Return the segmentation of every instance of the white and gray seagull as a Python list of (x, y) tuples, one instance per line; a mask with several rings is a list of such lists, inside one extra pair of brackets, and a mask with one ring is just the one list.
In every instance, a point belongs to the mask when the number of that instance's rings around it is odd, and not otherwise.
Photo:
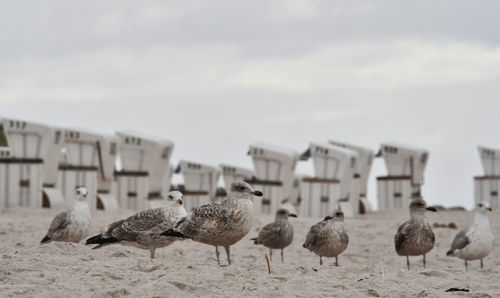
[(275, 221), (263, 227), (256, 238), (252, 238), (251, 240), (254, 240), (254, 244), (261, 244), (269, 248), (270, 256), (272, 261), (272, 249), (281, 249), (281, 262), (284, 263), (283, 249), (290, 245), (293, 240), (294, 231), (293, 227), (289, 221), (288, 222), (288, 217), (297, 217), (297, 215), (291, 213), (286, 209), (280, 209), (276, 212)]
[(176, 222), (187, 216), (186, 210), (183, 206), (182, 193), (178, 191), (172, 191), (167, 194), (167, 206), (142, 211), (125, 219), (114, 222), (109, 225), (102, 234), (97, 235), (87, 239), (86, 244), (99, 244), (92, 249), (94, 249), (113, 244), (118, 244), (150, 250), (150, 257), (155, 259), (155, 249), (165, 247), (173, 243), (176, 239), (169, 237), (160, 236), (161, 232), (174, 226)]
[(427, 207), (426, 202), (421, 198), (416, 198), (411, 201), (409, 208), (411, 219), (400, 225), (395, 236), (394, 237), (395, 249), (398, 255), (406, 256), (408, 271), (410, 268), (409, 256), (416, 256), (423, 255), (423, 266), (426, 267), (426, 254), (433, 248), (435, 240), (435, 236), (429, 223), (426, 215), (426, 211), (431, 211), (436, 212), (437, 210), (432, 207)]
[(464, 260), (466, 271), (468, 268), (468, 261), (480, 259), (480, 265), (483, 270), (483, 259), (492, 251), (494, 239), (489, 223), (487, 212), (493, 210), (489, 206), (489, 202), (481, 202), (476, 207), (476, 213), (473, 221), (469, 228), (459, 231), (453, 241), (450, 249), (447, 253), (447, 256), (454, 256)]
[(188, 238), (194, 241), (214, 246), (218, 264), (220, 265), (218, 246), (224, 246), (227, 255), (228, 263), (231, 264), (230, 253), (230, 246), (241, 240), (250, 230), (253, 224), (253, 216), (254, 210), (252, 200), (254, 196), (263, 196), (262, 192), (253, 189), (250, 185), (243, 181), (236, 181), (231, 184), (227, 198), (207, 204), (201, 206), (195, 209), (190, 216), (180, 221), (176, 224), (175, 228), (167, 230), (161, 234), (168, 237)]
[(65, 211), (58, 214), (53, 218), (46, 236), (41, 240), (41, 244), (51, 243), (51, 241), (72, 242), (78, 243), (87, 236), (90, 230), (91, 224), (91, 214), (87, 199), (88, 191), (85, 187), (79, 186), (75, 188), (75, 202), (72, 210)]

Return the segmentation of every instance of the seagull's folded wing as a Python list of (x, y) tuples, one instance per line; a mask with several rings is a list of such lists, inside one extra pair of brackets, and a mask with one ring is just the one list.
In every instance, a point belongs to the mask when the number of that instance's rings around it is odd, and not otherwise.
[(120, 240), (129, 241), (136, 241), (138, 235), (142, 232), (150, 230), (162, 224), (165, 220), (164, 213), (161, 208), (155, 208), (142, 211), (126, 219), (115, 222), (110, 225), (106, 233)]
[(463, 249), (464, 248), (469, 244), (470, 244), (470, 240), (468, 236), (468, 230), (466, 229), (464, 230), (463, 230), (458, 233), (457, 234), (454, 239), (451, 246), (451, 250)]
[(65, 229), (70, 223), (71, 222), (69, 218), (69, 212), (65, 211), (56, 215), (52, 221), (50, 226), (49, 229), (49, 234)]

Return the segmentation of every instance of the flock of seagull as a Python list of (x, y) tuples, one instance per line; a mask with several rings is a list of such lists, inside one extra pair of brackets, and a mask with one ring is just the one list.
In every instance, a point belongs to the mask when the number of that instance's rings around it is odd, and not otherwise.
[[(220, 265), (219, 247), (224, 247), (227, 257), (227, 262), (231, 265), (230, 247), (239, 241), (251, 231), (253, 219), (253, 207), (252, 200), (254, 196), (263, 196), (262, 192), (255, 190), (243, 180), (232, 183), (226, 198), (195, 208), (189, 216), (183, 206), (183, 194), (177, 190), (167, 193), (167, 206), (142, 211), (132, 216), (109, 224), (102, 233), (86, 239), (86, 245), (96, 244), (95, 249), (114, 244), (127, 245), (151, 251), (151, 258), (155, 258), (155, 250), (170, 245), (175, 241), (190, 240), (214, 246), (218, 264)], [(423, 267), (427, 266), (425, 256), (434, 247), (435, 237), (425, 212), (437, 210), (427, 206), (423, 199), (417, 198), (410, 203), (410, 219), (399, 227), (394, 238), (395, 249), (398, 255), (406, 256), (408, 271), (410, 267), (409, 256), (423, 256)], [(469, 261), (480, 260), (483, 269), (483, 260), (493, 249), (493, 235), (490, 228), (487, 212), (492, 210), (486, 201), (476, 206), (476, 215), (470, 227), (457, 233), (447, 254), (464, 260), (466, 269)], [(85, 187), (77, 187), (75, 204), (72, 210), (62, 212), (55, 216), (46, 235), (40, 243), (44, 244), (52, 241), (79, 242), (89, 235), (91, 223), (91, 212), (86, 199), (88, 192)], [(322, 257), (335, 257), (338, 267), (338, 256), (348, 247), (349, 237), (344, 227), (344, 213), (339, 209), (311, 227), (306, 237), (303, 247), (318, 255), (322, 266)], [(281, 249), (281, 262), (284, 262), (283, 250), (292, 243), (294, 231), (288, 217), (297, 217), (285, 209), (279, 209), (276, 213), (275, 221), (263, 227), (256, 238), (251, 239), (257, 245), (263, 245), (268, 248), (272, 260), (272, 249)]]

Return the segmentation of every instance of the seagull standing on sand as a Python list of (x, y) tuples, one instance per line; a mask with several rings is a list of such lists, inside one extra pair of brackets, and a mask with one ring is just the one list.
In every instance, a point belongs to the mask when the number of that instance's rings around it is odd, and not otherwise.
[(423, 255), (423, 266), (426, 267), (426, 260), (425, 255), (433, 248), (435, 240), (435, 236), (430, 225), (427, 220), (426, 211), (431, 211), (436, 212), (437, 210), (432, 207), (427, 207), (426, 202), (421, 198), (416, 198), (411, 201), (409, 208), (411, 219), (400, 225), (396, 234), (394, 237), (395, 249), (398, 255), (406, 256), (408, 271), (410, 268), (409, 256), (416, 256)]
[(306, 237), (306, 240), (302, 247), (304, 247), (320, 256), (320, 265), (323, 265), (322, 258), (323, 256), (328, 257), (335, 257), (336, 261), (336, 266), (338, 266), (338, 255), (345, 251), (348, 245), (349, 237), (343, 225), (344, 218), (344, 214), (340, 209), (335, 212), (333, 217), (329, 216), (325, 217), (324, 220), (312, 226)]
[(293, 227), (288, 220), (289, 216), (293, 217), (297, 217), (297, 215), (289, 213), (288, 209), (280, 209), (276, 212), (275, 221), (263, 227), (259, 233), (257, 238), (253, 238), (250, 240), (254, 240), (254, 244), (261, 244), (269, 248), (271, 260), (272, 260), (272, 249), (281, 249), (281, 258), (282, 264), (284, 261), (283, 252), (284, 248), (290, 245), (293, 239), (293, 233), (294, 235)]
[(178, 191), (173, 191), (168, 193), (167, 198), (167, 206), (142, 211), (126, 219), (117, 221), (110, 224), (103, 233), (87, 239), (86, 244), (99, 244), (92, 249), (94, 249), (113, 244), (118, 244), (137, 247), (138, 248), (150, 250), (151, 258), (155, 258), (155, 249), (165, 247), (173, 243), (176, 239), (169, 237), (160, 236), (160, 233), (166, 229), (173, 227), (175, 223), (187, 215), (185, 208), (183, 206), (182, 193)]
[(489, 206), (488, 201), (477, 204), (475, 217), (473, 222), (470, 227), (459, 232), (458, 232), (453, 241), (450, 249), (447, 253), (447, 256), (454, 256), (459, 258), (465, 260), (465, 265), (466, 271), (468, 266), (467, 261), (480, 259), (481, 270), (483, 267), (483, 258), (487, 256), (492, 251), (493, 247), (494, 238), (490, 228), (487, 212), (493, 210)]
[(41, 240), (41, 244), (51, 243), (51, 241), (72, 242), (78, 243), (87, 236), (89, 232), (91, 224), (91, 212), (87, 200), (88, 190), (84, 187), (76, 187), (75, 192), (76, 196), (74, 206), (72, 210), (65, 211), (60, 213), (55, 216), (51, 223), (48, 231), (45, 237)]
[(254, 190), (251, 186), (243, 181), (237, 181), (232, 183), (227, 198), (222, 200), (203, 205), (195, 209), (190, 216), (178, 222), (174, 229), (168, 229), (160, 235), (172, 237), (187, 238), (203, 243), (215, 246), (216, 255), (218, 264), (220, 265), (218, 246), (224, 246), (227, 255), (228, 263), (231, 264), (230, 255), (230, 246), (236, 243), (244, 237), (251, 229), (253, 222), (253, 215), (254, 211), (251, 199), (255, 196), (263, 196), (262, 192)]

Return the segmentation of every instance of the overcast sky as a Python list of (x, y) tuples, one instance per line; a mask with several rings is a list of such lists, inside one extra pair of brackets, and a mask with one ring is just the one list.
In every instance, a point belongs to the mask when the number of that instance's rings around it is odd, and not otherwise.
[[(216, 165), (221, 161), (251, 168), (251, 160), (246, 154), (249, 144), (258, 140), (304, 151), (310, 141), (340, 140), (377, 149), (382, 141), (395, 141), (428, 148), (430, 155), (423, 195), (428, 202), (471, 207), (473, 203), (473, 176), (482, 173), (476, 146), (480, 144), (500, 148), (500, 25), (498, 1), (255, 1), (120, 1), (3, 1), (0, 19), (0, 115), (62, 126), (76, 126), (109, 133), (119, 130), (136, 130), (165, 137), (175, 141), (174, 160), (185, 159)], [(385, 164), (377, 158), (370, 181), (369, 199), (376, 205), (375, 176), (385, 175)], [(298, 172), (312, 174), (311, 164), (301, 164)]]

